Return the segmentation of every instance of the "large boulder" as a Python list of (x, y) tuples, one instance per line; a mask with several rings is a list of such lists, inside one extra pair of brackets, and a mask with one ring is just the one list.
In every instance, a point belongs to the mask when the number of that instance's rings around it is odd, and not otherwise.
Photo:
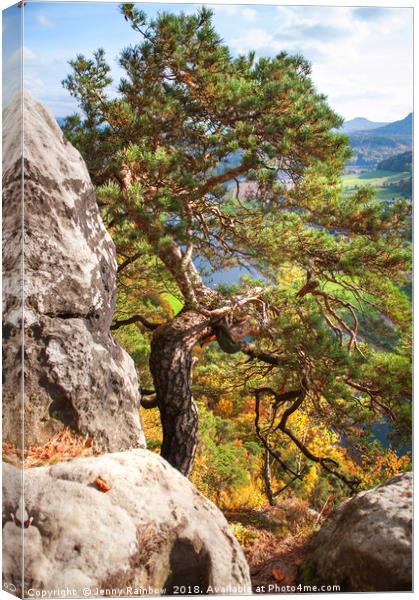
[[(72, 597), (94, 596), (97, 590), (116, 590), (112, 595), (139, 595), (138, 589), (147, 590), (146, 594), (251, 593), (249, 570), (241, 548), (229, 529), (228, 523), (217, 507), (196, 490), (192, 484), (162, 458), (146, 450), (133, 450), (96, 457), (80, 458), (59, 464), (25, 470), (23, 499), (20, 493), (21, 471), (12, 465), (4, 464), (3, 482), (7, 482), (3, 494), (3, 578), (9, 589), (21, 593), (22, 555), (22, 529), (20, 523), (24, 524), (24, 561), (25, 595), (39, 596), (43, 590), (71, 590)], [(101, 491), (95, 481), (98, 476), (106, 485), (110, 491)]]
[(301, 570), (303, 583), (310, 584), (341, 585), (341, 591), (350, 592), (394, 591), (412, 591), (412, 473), (404, 473), (396, 476), (384, 483), (370, 490), (363, 492), (344, 502), (329, 516), (320, 530), (311, 540), (304, 565)]
[[(146, 446), (138, 411), (139, 397), (137, 374), (132, 360), (110, 335), (110, 326), (115, 306), (116, 288), (116, 257), (114, 245), (101, 220), (92, 183), (81, 155), (65, 138), (53, 116), (28, 93), (18, 94), (4, 112), (3, 145), (4, 226), (5, 244), (4, 267), (6, 288), (4, 296), (5, 365), (3, 423), (3, 437), (11, 443), (19, 444), (20, 427), (18, 405), (21, 391), (20, 368), (22, 353), (20, 334), (22, 308), (19, 271), (22, 224), (22, 198), (24, 203), (24, 335), (25, 376), (24, 437), (25, 445), (42, 444), (54, 433), (65, 426), (94, 438), (98, 450), (115, 451)], [(21, 118), (24, 123), (23, 148), (23, 197), (21, 193), (22, 157)]]

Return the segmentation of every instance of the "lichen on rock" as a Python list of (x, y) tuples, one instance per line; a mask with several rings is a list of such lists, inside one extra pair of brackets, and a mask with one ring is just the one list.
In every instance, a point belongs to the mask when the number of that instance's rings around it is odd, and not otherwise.
[[(4, 521), (3, 542), (7, 549), (3, 559), (3, 576), (19, 589), (22, 571), (21, 530), (10, 516), (16, 514), (31, 524), (24, 529), (25, 560), (24, 567), (25, 587), (40, 590), (69, 588), (77, 591), (76, 597), (81, 597), (84, 589), (117, 589), (120, 596), (131, 595), (130, 589), (154, 589), (155, 595), (173, 593), (180, 586), (204, 593), (212, 589), (224, 589), (226, 593), (251, 593), (249, 569), (241, 549), (221, 511), (201, 494), (192, 484), (162, 458), (146, 450), (140, 449), (94, 457), (78, 458), (64, 463), (25, 470), (24, 501), (20, 494), (20, 469), (4, 463), (3, 479), (9, 483), (4, 489), (3, 516)], [(95, 484), (97, 477), (107, 484), (103, 489)]]
[[(4, 209), (6, 241), (20, 235), (22, 221), (14, 215), (23, 197), (24, 271), (24, 442), (26, 446), (45, 443), (52, 435), (65, 426), (93, 437), (98, 448), (104, 451), (114, 451), (146, 446), (138, 410), (139, 400), (139, 383), (133, 361), (111, 336), (110, 329), (116, 298), (116, 258), (115, 247), (101, 220), (92, 183), (81, 155), (65, 138), (54, 118), (44, 106), (26, 92), (17, 95), (4, 112), (3, 144), (5, 156), (3, 167)], [(18, 445), (20, 441), (19, 398), (21, 391), (20, 369), (22, 356), (19, 335), (19, 283), (16, 279), (16, 252), (6, 251), (4, 266), (7, 283), (3, 309), (5, 330), (3, 432), (4, 439)], [(23, 163), (20, 121), (23, 116)]]
[(311, 540), (301, 572), (304, 584), (339, 585), (342, 592), (407, 591), (412, 590), (412, 473), (404, 473), (396, 476), (375, 488), (362, 492), (342, 503), (329, 516), (319, 531)]

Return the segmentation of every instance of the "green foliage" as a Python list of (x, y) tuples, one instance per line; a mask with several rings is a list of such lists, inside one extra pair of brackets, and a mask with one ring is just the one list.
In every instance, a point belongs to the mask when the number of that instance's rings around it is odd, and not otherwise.
[[(150, 348), (150, 343), (147, 334), (143, 333), (140, 328), (133, 326), (135, 327), (125, 327), (121, 329), (115, 334), (118, 341), (127, 351), (131, 356), (140, 372), (147, 373)], [(144, 380), (143, 382), (143, 387), (146, 387)]]
[[(254, 53), (234, 58), (213, 28), (211, 11), (203, 7), (193, 15), (161, 13), (153, 20), (133, 4), (122, 5), (122, 16), (138, 34), (139, 43), (120, 52), (119, 63), (124, 72), (116, 99), (108, 91), (111, 81), (103, 50), (99, 50), (91, 60), (77, 55), (63, 84), (78, 101), (84, 115), (68, 117), (63, 130), (86, 158), (106, 223), (117, 246), (119, 267), (117, 321), (139, 313), (155, 323), (163, 323), (185, 308), (206, 309), (209, 296), (212, 310), (228, 302), (234, 318), (247, 320), (251, 354), (222, 354), (219, 347), (229, 348), (220, 337), (220, 328), (202, 344), (214, 341), (209, 347), (194, 350), (200, 358), (196, 372), (194, 396), (200, 400), (200, 443), (194, 476), (201, 490), (218, 495), (250, 484), (260, 466), (262, 445), (254, 430), (254, 388), (263, 387), (282, 393), (308, 385), (307, 393), (296, 420), (290, 419), (291, 434), (277, 427), (272, 438), (287, 467), (309, 463), (293, 442), (305, 434), (300, 424), (317, 433), (307, 447), (321, 459), (334, 452), (348, 474), (357, 470), (345, 453), (335, 452), (337, 441), (330, 441), (330, 435), (342, 436), (355, 451), (374, 455), (367, 435), (375, 421), (384, 415), (392, 420), (398, 444), (410, 437), (410, 306), (404, 290), (409, 283), (410, 259), (409, 229), (410, 203), (405, 200), (381, 201), (370, 184), (344, 191), (340, 174), (350, 153), (347, 137), (334, 132), (343, 122), (314, 87), (306, 59), (283, 52), (274, 57), (256, 59)], [(137, 324), (116, 334), (134, 357), (146, 385), (152, 385), (147, 366), (150, 338)], [(235, 266), (251, 267), (258, 279), (248, 276), (233, 286), (219, 286), (218, 295), (209, 294), (195, 266), (210, 273)], [(312, 497), (321, 503), (331, 481), (305, 469), (295, 486), (306, 486), (311, 476)], [(273, 397), (262, 400), (263, 435), (269, 436), (275, 425), (268, 419)], [(292, 404), (287, 401), (277, 406), (277, 423)], [(253, 299), (237, 308), (236, 300), (247, 294)], [(276, 358), (274, 364), (256, 360), (262, 355)], [(321, 445), (321, 435), (331, 443)]]
[(183, 303), (171, 293), (167, 292), (163, 294), (164, 297), (168, 302), (169, 303), (174, 315), (178, 314), (182, 309), (183, 307)]
[[(345, 136), (331, 132), (343, 121), (326, 105), (324, 98), (316, 92), (309, 77), (310, 67), (303, 58), (282, 53), (273, 59), (263, 58), (256, 62), (253, 53), (233, 59), (212, 26), (211, 11), (203, 8), (194, 16), (163, 14), (151, 21), (133, 5), (122, 5), (123, 15), (144, 41), (121, 52), (120, 64), (127, 74), (119, 84), (120, 98), (110, 99), (104, 92), (110, 81), (102, 50), (95, 54), (93, 61), (81, 56), (70, 62), (74, 72), (62, 83), (78, 101), (87, 118), (75, 125), (69, 120), (64, 128), (73, 143), (83, 151), (94, 182), (101, 184), (107, 179), (120, 182), (120, 166), (129, 167), (137, 177), (129, 198), (133, 218), (141, 221), (156, 252), (166, 238), (180, 244), (193, 241), (197, 253), (220, 266), (224, 262), (226, 246), (246, 253), (255, 245), (251, 235), (241, 228), (225, 228), (218, 221), (215, 205), (231, 219), (243, 217), (243, 210), (237, 201), (225, 202), (226, 184), (243, 175), (266, 186), (267, 197), (263, 201), (264, 209), (277, 199), (284, 188), (276, 185), (271, 163), (283, 157), (285, 175), (297, 181), (311, 165), (332, 161), (334, 170), (342, 166), (349, 153)], [(206, 230), (223, 237), (222, 244), (212, 242)], [(232, 167), (230, 161), (238, 156), (240, 162)], [(325, 168), (324, 184), (330, 177)], [(109, 200), (116, 200), (113, 191)]]
[(394, 188), (397, 194), (407, 198), (412, 198), (413, 192), (413, 181), (412, 177), (407, 178), (409, 179), (404, 179), (400, 180), (394, 184)]
[(257, 540), (257, 534), (255, 531), (245, 527), (242, 523), (231, 523), (230, 526), (233, 533), (236, 538), (242, 547), (255, 542)]
[(315, 563), (308, 560), (305, 560), (299, 567), (298, 572), (298, 576), (299, 580), (303, 586), (312, 586), (314, 581), (316, 581), (316, 568)]
[(252, 468), (252, 464), (256, 459), (260, 449), (252, 444), (246, 446), (241, 444), (238, 438), (238, 432), (237, 425), (230, 420), (216, 416), (203, 405), (199, 404), (200, 417), (199, 426), (199, 442), (194, 471), (192, 475), (192, 480), (209, 495), (214, 494), (220, 505), (221, 493), (227, 490), (231, 491), (250, 482), (250, 475)]

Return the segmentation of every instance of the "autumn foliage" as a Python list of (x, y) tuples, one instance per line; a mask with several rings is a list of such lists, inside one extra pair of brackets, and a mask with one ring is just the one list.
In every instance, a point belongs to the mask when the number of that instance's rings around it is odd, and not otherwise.
[[(338, 132), (342, 121), (311, 82), (309, 63), (302, 57), (280, 53), (275, 57), (233, 56), (213, 28), (211, 11), (203, 8), (194, 15), (161, 13), (153, 20), (131, 3), (121, 6), (122, 15), (138, 35), (138, 45), (123, 50), (118, 61), (125, 73), (116, 96), (108, 92), (112, 79), (103, 49), (88, 58), (80, 55), (70, 62), (71, 74), (62, 82), (78, 102), (81, 113), (67, 118), (63, 130), (84, 156), (97, 189), (103, 217), (116, 245), (118, 256), (118, 300), (112, 331), (134, 359), (141, 377), (143, 396), (142, 416), (150, 450), (159, 451), (164, 437), (160, 421), (172, 410), (174, 421), (190, 411), (190, 431), (196, 432), (194, 400), (199, 410), (197, 448), (191, 449), (192, 482), (226, 511), (267, 509), (268, 504), (295, 503), (323, 515), (345, 497), (373, 485), (410, 466), (411, 412), (411, 352), (409, 203), (399, 198), (390, 203), (381, 202), (370, 188), (359, 189), (352, 195), (343, 194), (340, 176), (350, 152), (347, 138)], [(185, 351), (187, 401), (174, 407), (175, 389), (169, 389), (156, 359), (150, 370), (150, 359), (157, 337), (179, 324), (185, 315), (203, 320), (206, 333)], [(240, 265), (246, 275), (220, 286), (211, 285), (211, 275)], [(376, 439), (377, 424), (387, 429), (386, 439)], [(245, 542), (252, 530), (238, 531)]]

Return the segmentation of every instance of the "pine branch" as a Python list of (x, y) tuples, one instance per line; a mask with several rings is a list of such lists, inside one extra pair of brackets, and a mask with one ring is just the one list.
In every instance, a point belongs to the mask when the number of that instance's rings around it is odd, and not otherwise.
[(137, 252), (132, 256), (127, 258), (119, 265), (117, 269), (117, 273), (119, 273), (125, 269), (128, 266), (134, 262), (139, 258), (140, 258), (143, 253), (141, 252)]
[(159, 327), (164, 323), (153, 323), (149, 321), (144, 317), (140, 315), (135, 315), (126, 319), (114, 321), (110, 328), (112, 331), (121, 328), (119, 327), (130, 325), (139, 322), (148, 330), (153, 331)]
[[(255, 421), (257, 425), (257, 433), (260, 433), (259, 422), (259, 412), (260, 396), (264, 393), (268, 393), (274, 396), (276, 403), (282, 403), (293, 398), (296, 398), (290, 407), (284, 411), (280, 421), (272, 430), (272, 432), (280, 431), (286, 435), (308, 459), (321, 465), (323, 469), (336, 477), (342, 481), (353, 491), (360, 482), (355, 479), (351, 480), (338, 471), (339, 465), (336, 461), (330, 458), (317, 456), (310, 451), (293, 433), (287, 426), (288, 418), (301, 407), (307, 395), (308, 391), (306, 387), (307, 383), (304, 379), (301, 389), (279, 394), (270, 388), (263, 388), (254, 390), (256, 401), (256, 413), (257, 417)], [(266, 439), (263, 442), (266, 449), (269, 444)], [(278, 459), (277, 455), (271, 451), (271, 455)], [(279, 462), (283, 467), (283, 460)], [(293, 473), (294, 477), (297, 474)], [(257, 436), (261, 439), (260, 435)]]

